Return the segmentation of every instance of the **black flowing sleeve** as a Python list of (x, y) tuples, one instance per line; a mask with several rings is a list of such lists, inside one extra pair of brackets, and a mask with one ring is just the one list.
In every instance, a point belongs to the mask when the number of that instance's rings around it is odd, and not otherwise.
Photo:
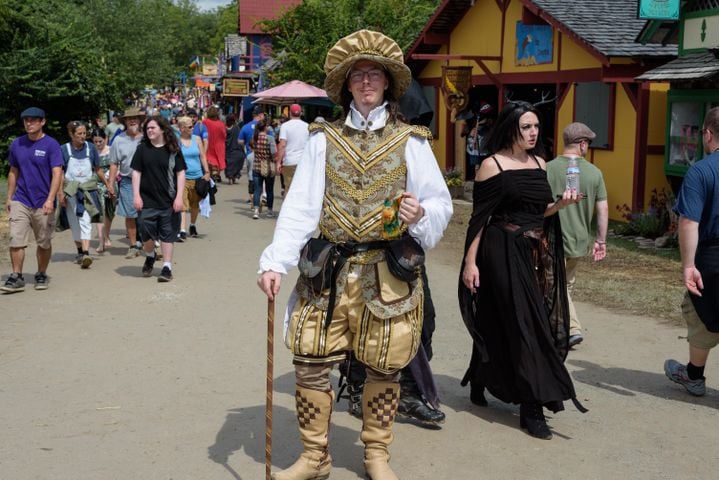
[(459, 270), (458, 295), (460, 310), (463, 320), (483, 360), (487, 360), (486, 350), (483, 338), (476, 327), (477, 303), (477, 296), (465, 287), (462, 278), (464, 263), (468, 248), (486, 224), (501, 201), (503, 192), (502, 183), (503, 175), (500, 174), (480, 182), (475, 181), (473, 191), (473, 211), (469, 222), (462, 259)]
[(545, 295), (545, 304), (550, 324), (550, 329), (558, 352), (561, 358), (565, 361), (569, 348), (569, 314), (563, 241), (559, 214), (557, 213), (545, 218), (544, 229), (548, 245), (547, 249), (550, 257), (549, 274), (549, 288)]

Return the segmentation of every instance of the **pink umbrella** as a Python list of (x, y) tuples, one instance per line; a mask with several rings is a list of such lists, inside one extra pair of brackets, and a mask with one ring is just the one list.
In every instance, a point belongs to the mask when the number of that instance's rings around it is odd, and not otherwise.
[(280, 104), (286, 104), (295, 103), (304, 99), (315, 98), (328, 98), (325, 90), (313, 86), (299, 80), (294, 80), (257, 93), (252, 96), (258, 99), (253, 103)]

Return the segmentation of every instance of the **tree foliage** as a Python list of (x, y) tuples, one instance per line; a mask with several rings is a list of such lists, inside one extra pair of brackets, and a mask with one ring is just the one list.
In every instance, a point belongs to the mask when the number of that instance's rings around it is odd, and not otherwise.
[(270, 74), (273, 85), (295, 79), (299, 79), (318, 86), (322, 85), (325, 75), (322, 68), (327, 51), (342, 37), (362, 28), (367, 28), (382, 32), (394, 39), (405, 52), (417, 36), (438, 4), (440, 0), (305, 0), (300, 4), (275, 20), (264, 21), (260, 24), (265, 31), (272, 34), (273, 42), (273, 50), (277, 53), (284, 51), (285, 55), (282, 66)]
[(70, 119), (93, 118), (108, 109), (123, 109), (125, 96), (146, 86), (171, 84), (179, 72), (196, 55), (220, 53), (210, 44), (218, 25), (219, 12), (199, 12), (193, 0), (0, 0), (0, 176), (6, 172), (7, 149), (14, 136), (22, 132), (19, 113), (30, 105), (43, 107), (52, 121), (47, 130), (61, 142), (67, 137), (62, 126)]
[(210, 40), (210, 46), (213, 52), (219, 52), (224, 50), (225, 42), (225, 37), (229, 34), (236, 34), (238, 31), (238, 6), (236, 1), (224, 7), (219, 7), (217, 10), (217, 23), (214, 36)]

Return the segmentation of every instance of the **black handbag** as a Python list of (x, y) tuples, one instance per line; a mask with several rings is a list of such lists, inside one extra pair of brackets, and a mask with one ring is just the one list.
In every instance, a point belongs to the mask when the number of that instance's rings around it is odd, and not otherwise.
[(195, 182), (195, 190), (198, 195), (200, 199), (204, 199), (210, 191), (210, 185), (209, 181), (208, 181), (203, 178), (198, 178)]
[(311, 238), (301, 250), (298, 265), (298, 269), (300, 273), (306, 280), (315, 295), (319, 295), (325, 290), (329, 289), (332, 284), (332, 273), (338, 254), (335, 244), (324, 239), (320, 238)]
[(389, 242), (385, 252), (386, 261), (389, 271), (397, 278), (409, 282), (415, 281), (419, 275), (421, 266), (425, 264), (425, 253), (423, 249), (415, 239), (409, 235), (405, 235), (400, 238)]

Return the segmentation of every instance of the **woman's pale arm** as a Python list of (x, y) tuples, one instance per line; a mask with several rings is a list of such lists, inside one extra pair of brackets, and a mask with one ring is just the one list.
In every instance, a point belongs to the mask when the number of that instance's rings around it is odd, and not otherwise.
[(544, 217), (550, 216), (556, 213), (563, 208), (570, 205), (575, 204), (579, 202), (584, 198), (581, 193), (573, 192), (566, 190), (562, 193), (562, 197), (557, 199), (555, 202), (548, 204), (546, 209), (544, 213)]
[(480, 284), (480, 273), (476, 263), (476, 259), (479, 245), (483, 230), (480, 231), (471, 243), (464, 258), (464, 265), (462, 279), (465, 286), (467, 288), (474, 294), (479, 286)]

